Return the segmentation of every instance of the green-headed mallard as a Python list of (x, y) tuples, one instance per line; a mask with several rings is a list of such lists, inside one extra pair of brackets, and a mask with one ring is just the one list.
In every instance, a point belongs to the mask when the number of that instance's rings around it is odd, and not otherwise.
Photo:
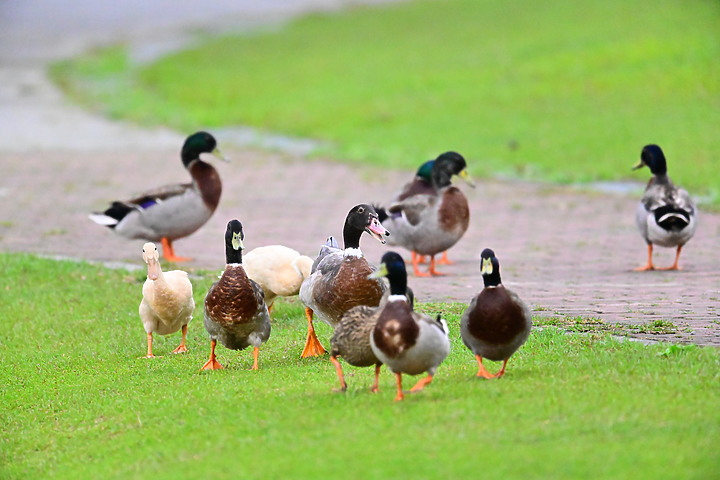
[(244, 235), (242, 225), (238, 220), (232, 220), (228, 223), (225, 235), (226, 266), (219, 280), (211, 286), (205, 298), (204, 325), (211, 338), (211, 350), (209, 359), (201, 370), (214, 370), (223, 368), (216, 358), (215, 351), (217, 339), (226, 347), (233, 350), (240, 350), (253, 345), (253, 370), (258, 369), (259, 346), (269, 338), (271, 329), (269, 314), (264, 299), (264, 294), (260, 286), (248, 278), (242, 264), (242, 254)]
[(125, 201), (114, 201), (106, 211), (91, 214), (89, 218), (99, 224), (109, 227), (116, 233), (127, 238), (161, 242), (165, 259), (169, 261), (185, 261), (190, 259), (175, 255), (172, 244), (174, 240), (188, 236), (197, 230), (208, 221), (217, 207), (221, 196), (222, 186), (219, 174), (213, 166), (200, 159), (201, 153), (211, 153), (221, 159), (226, 160), (219, 151), (214, 137), (206, 132), (199, 132), (187, 137), (181, 152), (182, 163), (192, 177), (192, 183), (168, 185), (139, 195)]
[(667, 168), (665, 156), (659, 146), (650, 144), (644, 147), (641, 153), (641, 162), (633, 168), (649, 167), (653, 175), (648, 183), (644, 194), (636, 210), (636, 222), (640, 231), (648, 246), (648, 257), (646, 265), (635, 269), (641, 271), (656, 269), (652, 263), (653, 245), (659, 245), (665, 247), (676, 247), (676, 254), (674, 264), (664, 270), (679, 270), (678, 264), (681, 251), (683, 247), (694, 235), (697, 224), (697, 215), (695, 206), (687, 191), (674, 185), (667, 174)]
[(147, 335), (147, 354), (145, 358), (155, 358), (152, 351), (153, 333), (166, 335), (182, 330), (181, 344), (171, 353), (182, 353), (187, 351), (186, 340), (188, 325), (192, 318), (195, 306), (192, 285), (186, 272), (178, 270), (163, 272), (159, 262), (159, 253), (156, 246), (149, 242), (143, 245), (142, 254), (144, 260), (147, 265), (147, 278), (143, 285), (142, 291), (143, 295), (139, 308), (139, 314)]
[(371, 349), (380, 362), (384, 363), (396, 376), (397, 390), (396, 401), (404, 398), (402, 387), (402, 374), (417, 375), (427, 371), (427, 377), (420, 379), (410, 392), (420, 391), (431, 382), (437, 368), (450, 352), (447, 323), (439, 317), (433, 318), (413, 311), (406, 296), (407, 284), (407, 275), (404, 262), (401, 256), (394, 252), (387, 252), (381, 261), (387, 270), (390, 284), (390, 294), (378, 317), (370, 336)]
[[(471, 302), (461, 318), (461, 336), (464, 343), (476, 356), (479, 368), (477, 376), (487, 378), (499, 378), (504, 375), (509, 358), (526, 342), (532, 326), (531, 315), (527, 305), (513, 292), (505, 288), (501, 282), (499, 263), (492, 249), (486, 248), (481, 254), (481, 271), (484, 282), (484, 288)], [(495, 375), (489, 373), (483, 365), (483, 358), (503, 362), (501, 370)]]
[[(371, 205), (361, 204), (352, 208), (346, 218), (343, 229), (344, 251), (326, 244), (322, 248), (312, 267), (311, 275), (303, 281), (300, 290), (300, 299), (305, 305), (308, 324), (308, 335), (302, 357), (317, 356), (326, 352), (318, 340), (313, 327), (313, 313), (317, 314), (319, 318), (334, 327), (348, 310), (359, 305), (378, 306), (385, 289), (384, 283), (378, 279), (369, 279), (368, 275), (372, 273), (373, 269), (364, 257), (359, 247), (361, 235), (366, 232), (384, 244), (386, 236), (390, 234), (379, 222), (376, 211)], [(331, 236), (328, 242), (335, 241)]]
[[(434, 161), (423, 164), (418, 171), (414, 180), (404, 187), (398, 196), (385, 208), (378, 209), (380, 219), (393, 234), (388, 243), (405, 247), (412, 252), (413, 271), (416, 276), (442, 275), (435, 268), (435, 255), (445, 251), (457, 243), (467, 230), (470, 216), (468, 201), (460, 189), (451, 184), (452, 175), (457, 175), (466, 180), (469, 185), (474, 186), (467, 173), (465, 159), (457, 152), (446, 152), (437, 157)], [(428, 273), (421, 272), (418, 266), (424, 255), (431, 255)], [(432, 190), (427, 188), (427, 178), (429, 169)]]

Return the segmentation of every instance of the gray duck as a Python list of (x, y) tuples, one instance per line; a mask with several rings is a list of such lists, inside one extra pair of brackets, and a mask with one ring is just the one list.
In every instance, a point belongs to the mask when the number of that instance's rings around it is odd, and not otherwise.
[(191, 259), (175, 255), (172, 241), (191, 235), (207, 222), (218, 206), (222, 191), (222, 184), (217, 170), (210, 164), (200, 159), (201, 153), (210, 153), (220, 159), (227, 161), (218, 149), (216, 140), (211, 134), (201, 131), (187, 137), (180, 152), (183, 165), (191, 175), (192, 182), (188, 183), (168, 185), (145, 192), (127, 200), (113, 202), (106, 211), (93, 213), (88, 217), (97, 223), (108, 227), (120, 236), (130, 239), (142, 239), (153, 242), (160, 241), (162, 245), (164, 258), (169, 261), (186, 261)]
[[(468, 201), (462, 191), (451, 183), (452, 175), (458, 175), (471, 186), (475, 187), (467, 172), (467, 165), (463, 156), (455, 152), (445, 152), (432, 161), (422, 165), (418, 171), (414, 180), (407, 185), (386, 208), (378, 208), (379, 219), (393, 234), (388, 244), (402, 246), (411, 251), (413, 271), (416, 276), (442, 275), (435, 267), (435, 256), (456, 244), (468, 229), (470, 215)], [(420, 271), (419, 266), (424, 255), (430, 255), (430, 265), (427, 273)], [(444, 263), (450, 263), (444, 255)], [(428, 189), (428, 174), (431, 187)]]
[(667, 174), (667, 168), (666, 159), (662, 150), (659, 146), (651, 144), (644, 147), (641, 153), (641, 162), (633, 168), (637, 169), (647, 166), (653, 175), (647, 185), (643, 196), (636, 209), (636, 222), (642, 236), (647, 244), (647, 260), (646, 265), (635, 269), (639, 271), (655, 270), (652, 259), (653, 253), (653, 245), (676, 248), (674, 264), (662, 270), (679, 270), (679, 258), (683, 247), (694, 235), (697, 225), (697, 213), (695, 205), (687, 191), (674, 185)]

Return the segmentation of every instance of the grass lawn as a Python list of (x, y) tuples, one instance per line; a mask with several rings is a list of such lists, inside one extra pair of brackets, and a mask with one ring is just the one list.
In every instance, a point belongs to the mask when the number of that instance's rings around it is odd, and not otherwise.
[[(273, 316), (273, 332), (260, 357), (260, 371), (250, 372), (251, 351), (231, 352), (219, 346), (219, 360), (227, 367), (223, 372), (197, 373), (209, 352), (209, 343), (202, 325), (202, 307), (196, 310), (188, 338), (190, 352), (177, 356), (168, 354), (179, 343), (179, 334), (157, 338), (154, 351), (164, 357), (151, 360), (137, 358), (145, 354), (145, 337), (137, 311), (145, 271), (112, 270), (84, 263), (44, 259), (26, 255), (0, 254), (0, 316), (6, 323), (0, 341), (2, 399), (0, 445), (0, 478), (351, 478), (616, 479), (715, 479), (720, 468), (717, 446), (720, 441), (720, 352), (714, 348), (644, 345), (597, 334), (569, 335), (554, 327), (535, 328), (527, 344), (512, 359), (505, 378), (495, 381), (475, 380), (476, 363), (459, 339), (460, 304), (421, 304), (424, 311), (443, 312), (450, 325), (454, 349), (427, 390), (394, 404), (394, 380), (384, 369), (377, 396), (368, 392), (373, 370), (347, 367), (349, 390), (344, 394), (332, 393), (337, 378), (327, 358), (299, 360), (306, 326), (299, 301), (278, 301)], [(218, 272), (194, 272), (193, 280), (198, 306)], [(331, 329), (319, 324), (320, 339), (327, 344)]]
[(720, 206), (720, 173), (715, 164), (720, 145), (717, 127), (720, 123), (720, 4), (713, 0), (669, 0), (547, 1), (438, 0), (409, 2), (305, 17), (277, 31), (217, 38), (147, 65), (132, 65), (124, 48), (115, 48), (56, 65), (52, 75), (76, 98), (113, 116), (145, 123), (169, 125), (183, 131), (232, 125), (251, 125), (258, 129), (323, 140), (330, 145), (318, 153), (343, 160), (413, 169), (423, 161), (451, 148), (465, 154), (475, 176), (508, 176), (564, 182), (632, 179), (644, 182), (649, 173), (631, 173), (643, 145), (656, 142), (665, 149), (672, 178), (708, 203)]

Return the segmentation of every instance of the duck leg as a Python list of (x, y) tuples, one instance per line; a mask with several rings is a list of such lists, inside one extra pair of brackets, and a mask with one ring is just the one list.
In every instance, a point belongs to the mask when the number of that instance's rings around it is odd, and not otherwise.
[(495, 374), (494, 378), (501, 378), (505, 373), (507, 364), (509, 359), (505, 359), (503, 362), (503, 364), (501, 370), (496, 374)]
[(480, 355), (476, 355), (476, 357), (478, 364), (478, 372), (476, 376), (484, 378), (489, 379), (495, 378), (495, 375), (492, 374), (487, 371), (482, 362), (482, 358)]
[(418, 258), (418, 264), (424, 264), (427, 262), (426, 257), (425, 255), (422, 255), (414, 251), (411, 252), (413, 259), (416, 255)]
[(148, 332), (147, 335), (147, 355), (140, 358), (159, 358), (153, 354), (152, 350), (153, 338), (152, 333)]
[(440, 265), (452, 265), (456, 263), (452, 261), (448, 258), (447, 253), (447, 251), (444, 251), (441, 258), (436, 262)]
[(163, 251), (163, 255), (166, 260), (170, 262), (183, 262), (192, 260), (192, 258), (186, 257), (180, 257), (176, 256), (174, 250), (172, 246), (172, 241), (166, 237), (161, 238), (161, 243)]
[(259, 368), (259, 361), (258, 363), (259, 355), (259, 348), (254, 346), (253, 351), (253, 365), (250, 370), (258, 370)]
[(435, 276), (442, 276), (446, 275), (446, 274), (439, 272), (435, 269), (436, 262), (435, 261), (435, 256), (431, 255), (429, 271), (429, 274)]
[(411, 258), (413, 269), (414, 275), (418, 277), (428, 277), (432, 274), (428, 273), (421, 272), (418, 265), (419, 265), (420, 261), (423, 257), (424, 256), (420, 255), (413, 251), (412, 254), (412, 260)]
[(682, 248), (682, 244), (677, 247), (676, 253), (675, 260), (672, 266), (660, 269), (663, 270), (680, 270), (679, 263), (679, 259)]
[(419, 380), (410, 390), (410, 392), (418, 392), (424, 389), (424, 387), (431, 383), (433, 378), (433, 376), (429, 374), (428, 375), (428, 376)]
[(187, 324), (182, 326), (182, 336), (180, 345), (171, 353), (175, 354), (184, 353), (188, 351), (188, 349), (186, 345), (186, 340), (188, 329), (188, 328)]
[(648, 257), (646, 265), (633, 269), (636, 271), (643, 271), (654, 270), (653, 261), (652, 263), (653, 245), (650, 243), (648, 243)]
[(402, 378), (401, 373), (397, 373), (395, 374), (396, 378), (397, 390), (397, 394), (394, 400), (396, 401), (400, 401), (404, 399), (404, 395), (402, 389)]
[(340, 382), (340, 387), (339, 392), (344, 392), (347, 390), (347, 386), (342, 369), (341, 365), (335, 356), (331, 354), (330, 360), (335, 367), (338, 378)]
[(372, 393), (377, 393), (379, 390), (379, 378), (381, 366), (382, 364), (378, 363), (375, 367), (375, 377), (374, 382), (371, 387), (370, 389)]
[(215, 350), (216, 344), (217, 343), (215, 339), (211, 339), (211, 348), (209, 360), (205, 363), (201, 369), (201, 371), (206, 370), (217, 370), (225, 368), (216, 360)]
[(305, 311), (308, 324), (308, 330), (306, 342), (304, 349), (301, 355), (301, 358), (307, 358), (307, 357), (323, 355), (327, 352), (321, 344), (316, 335), (313, 323), (313, 312), (311, 308), (306, 308)]

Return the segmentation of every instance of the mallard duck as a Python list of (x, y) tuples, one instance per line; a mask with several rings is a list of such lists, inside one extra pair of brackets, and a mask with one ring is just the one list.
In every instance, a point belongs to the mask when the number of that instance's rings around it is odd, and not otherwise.
[[(465, 159), (457, 152), (446, 152), (437, 157), (433, 162), (424, 164), (419, 170), (415, 180), (406, 186), (388, 207), (378, 209), (379, 218), (394, 234), (388, 242), (393, 245), (399, 245), (411, 250), (413, 270), (416, 276), (442, 275), (435, 267), (435, 256), (453, 246), (465, 233), (469, 224), (469, 207), (467, 199), (460, 189), (451, 184), (451, 177), (457, 174), (471, 186), (475, 186), (467, 172)], [(430, 265), (427, 273), (421, 272), (418, 266), (424, 255), (430, 255)], [(428, 191), (425, 177), (429, 166), (431, 170), (430, 175), (432, 190)]]
[(653, 175), (647, 185), (645, 192), (636, 210), (636, 222), (641, 234), (647, 243), (648, 249), (648, 256), (646, 265), (635, 269), (639, 271), (655, 270), (652, 259), (653, 251), (653, 245), (659, 245), (665, 247), (676, 247), (676, 255), (673, 265), (662, 270), (679, 270), (678, 263), (682, 248), (691, 239), (695, 232), (697, 224), (697, 214), (695, 206), (687, 191), (674, 185), (667, 174), (666, 160), (662, 150), (659, 146), (650, 144), (644, 147), (641, 153), (640, 163), (633, 168), (638, 169), (648, 165)]
[(243, 256), (243, 265), (249, 278), (261, 286), (265, 294), (265, 302), (270, 312), (277, 296), (285, 297), (297, 295), (304, 279), (310, 276), (313, 259), (285, 246), (279, 245), (271, 245), (256, 248)]
[[(346, 312), (336, 326), (331, 341), (330, 359), (335, 367), (340, 384), (340, 391), (346, 391), (347, 384), (344, 378), (342, 367), (337, 358), (341, 357), (352, 366), (363, 367), (375, 365), (375, 380), (371, 387), (371, 392), (376, 393), (378, 389), (380, 368), (382, 364), (375, 355), (370, 344), (370, 336), (392, 293), (392, 288), (395, 284), (395, 290), (400, 290), (400, 284), (406, 284), (406, 275), (402, 258), (396, 252), (388, 252), (382, 257), (380, 266), (376, 271), (370, 274), (367, 278), (377, 278), (388, 277), (391, 289), (386, 290), (378, 306), (372, 307), (363, 305), (355, 307)], [(405, 296), (412, 310), (414, 297), (410, 289), (406, 288)]]
[[(326, 352), (318, 340), (313, 327), (313, 316), (316, 312), (319, 318), (334, 327), (348, 310), (358, 305), (377, 306), (385, 290), (385, 285), (381, 280), (367, 278), (373, 269), (364, 257), (359, 247), (361, 234), (365, 231), (384, 244), (385, 238), (390, 233), (379, 223), (376, 211), (371, 205), (361, 204), (352, 208), (346, 218), (343, 230), (344, 251), (326, 244), (322, 248), (312, 267), (311, 275), (303, 281), (300, 290), (300, 298), (306, 307), (306, 316), (308, 323), (308, 334), (302, 357), (317, 356)], [(329, 242), (335, 241), (330, 237)]]
[[(501, 282), (499, 262), (492, 249), (486, 248), (481, 252), (481, 271), (484, 283), (484, 289), (475, 296), (461, 318), (461, 336), (464, 343), (476, 356), (479, 368), (477, 376), (487, 378), (499, 378), (504, 375), (509, 358), (527, 341), (532, 325), (530, 310), (517, 294), (505, 288)], [(483, 357), (495, 361), (504, 361), (501, 370), (496, 374), (490, 374), (482, 364)]]
[(222, 187), (219, 175), (214, 167), (200, 159), (201, 153), (210, 153), (220, 159), (227, 161), (218, 149), (215, 138), (207, 132), (197, 132), (186, 139), (181, 152), (182, 163), (192, 177), (192, 183), (169, 185), (144, 193), (125, 201), (114, 201), (107, 210), (89, 215), (90, 219), (99, 224), (109, 227), (116, 233), (127, 238), (161, 242), (165, 260), (177, 262), (190, 260), (190, 258), (175, 256), (172, 241), (192, 234), (209, 220), (219, 203)]
[(416, 383), (410, 392), (416, 392), (421, 390), (432, 381), (437, 368), (450, 352), (447, 323), (439, 316), (434, 319), (426, 315), (414, 312), (408, 302), (406, 294), (407, 280), (405, 264), (400, 255), (394, 252), (388, 252), (383, 257), (382, 264), (387, 268), (390, 285), (390, 294), (379, 316), (370, 336), (371, 349), (380, 362), (385, 363), (396, 376), (397, 390), (396, 401), (402, 400), (404, 396), (402, 388), (402, 374), (417, 375), (427, 371), (427, 376)]
[(148, 242), (143, 245), (142, 254), (143, 259), (147, 265), (147, 278), (143, 285), (142, 291), (143, 295), (139, 308), (139, 314), (147, 335), (147, 355), (143, 358), (155, 358), (152, 351), (153, 339), (153, 333), (166, 335), (182, 330), (181, 344), (172, 353), (182, 353), (187, 351), (186, 340), (189, 322), (191, 321), (195, 306), (192, 285), (186, 272), (178, 270), (163, 272), (159, 260), (159, 253), (155, 244)]
[(211, 338), (211, 348), (210, 357), (200, 370), (214, 370), (224, 368), (216, 359), (215, 350), (218, 338), (225, 347), (234, 350), (241, 350), (251, 345), (253, 346), (253, 371), (258, 369), (259, 346), (269, 338), (271, 329), (269, 313), (264, 300), (264, 294), (260, 286), (248, 277), (242, 265), (242, 254), (244, 235), (242, 225), (238, 220), (232, 220), (228, 223), (225, 236), (226, 266), (219, 280), (211, 286), (205, 298), (204, 325)]

